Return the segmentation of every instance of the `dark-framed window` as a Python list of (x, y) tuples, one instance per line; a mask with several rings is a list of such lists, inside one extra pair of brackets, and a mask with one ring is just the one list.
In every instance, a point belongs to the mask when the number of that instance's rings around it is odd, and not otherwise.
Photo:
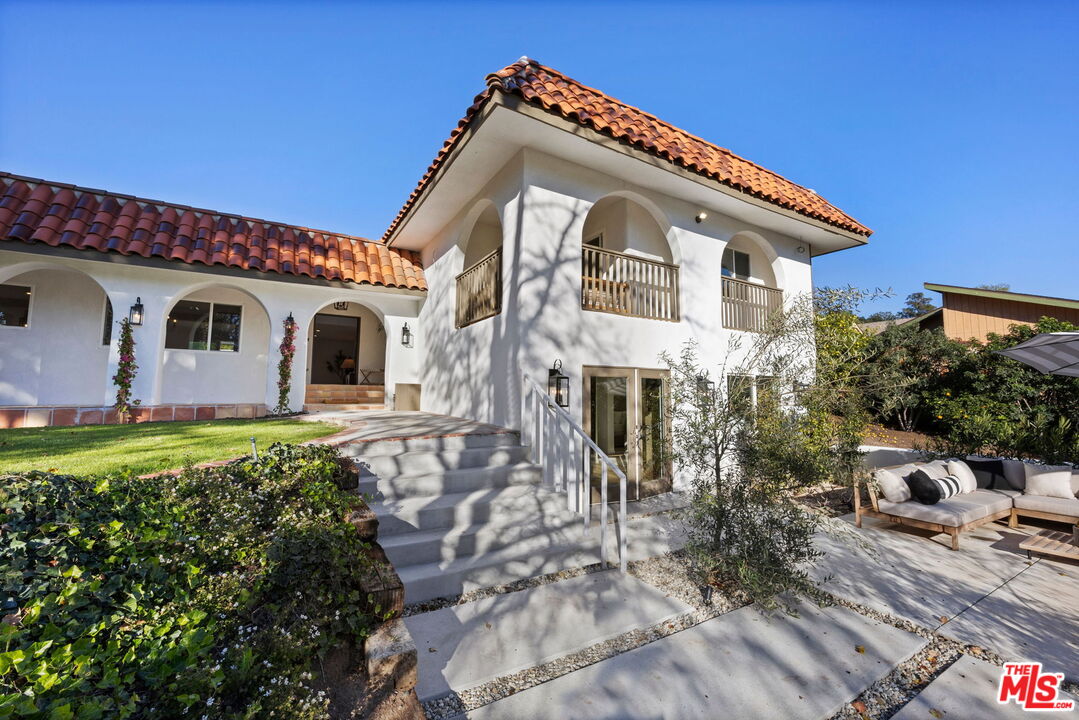
[(17, 327), (27, 327), (29, 323), (29, 315), (33, 289), (29, 286), (0, 284), (0, 326)]
[(242, 307), (238, 305), (200, 301), (179, 301), (169, 314), (166, 331), (165, 348), (172, 349), (203, 350), (226, 352), (239, 352), (241, 327)]
[(748, 280), (751, 274), (750, 267), (750, 258), (749, 254), (741, 251), (728, 248), (724, 250), (721, 263), (722, 267), (722, 275), (725, 277), (732, 277), (742, 280)]
[(105, 304), (104, 321), (102, 335), (102, 345), (107, 346), (111, 344), (113, 319), (113, 309), (110, 298), (106, 297)]

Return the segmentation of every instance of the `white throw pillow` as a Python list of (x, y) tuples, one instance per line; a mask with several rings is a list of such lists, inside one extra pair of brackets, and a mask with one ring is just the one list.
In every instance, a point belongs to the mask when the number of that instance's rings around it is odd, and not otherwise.
[(1024, 494), (1037, 496), (1054, 497), (1069, 499), (1075, 498), (1071, 486), (1072, 470), (1071, 466), (1050, 466), (1027, 464), (1025, 468), (1025, 485)]
[(1009, 485), (1015, 490), (1023, 490), (1025, 486), (1026, 478), (1024, 469), (1027, 464), (1019, 460), (1002, 459), (1003, 467), (1003, 473)]
[(895, 503), (903, 502), (910, 499), (911, 495), (909, 487), (897, 470), (879, 469), (873, 472), (873, 476), (884, 497), (889, 501)]
[(923, 469), (931, 478), (938, 479), (943, 479), (950, 474), (948, 470), (946, 461), (942, 460), (934, 460), (919, 467), (918, 469)]
[(969, 466), (963, 460), (951, 460), (947, 462), (947, 469), (949, 474), (959, 478), (962, 488), (961, 493), (973, 493), (977, 488), (977, 481), (975, 476)]

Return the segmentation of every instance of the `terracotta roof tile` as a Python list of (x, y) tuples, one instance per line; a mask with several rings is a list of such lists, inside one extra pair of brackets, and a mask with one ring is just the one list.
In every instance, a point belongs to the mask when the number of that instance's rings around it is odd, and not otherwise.
[(389, 247), (370, 240), (210, 211), (8, 174), (0, 172), (0, 240), (153, 257), (189, 264), (217, 265), (252, 270), (418, 290), (427, 290), (418, 253)]
[(652, 115), (578, 82), (552, 69), (527, 58), (522, 59), (487, 77), (488, 88), (476, 97), (473, 103), (445, 143), (383, 237), (385, 242), (398, 227), (480, 110), (498, 92), (518, 96), (527, 102), (602, 133), (744, 193), (859, 235), (869, 236), (872, 231), (812, 191), (737, 155), (665, 122)]

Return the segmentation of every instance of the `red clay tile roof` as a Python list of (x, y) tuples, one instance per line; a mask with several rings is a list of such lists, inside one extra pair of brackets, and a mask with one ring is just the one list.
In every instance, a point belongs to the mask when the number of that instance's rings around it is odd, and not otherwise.
[(160, 258), (186, 263), (229, 267), (373, 285), (420, 290), (427, 290), (419, 254), (365, 239), (233, 215), (98, 190), (0, 173), (0, 241), (11, 241)]
[(487, 77), (488, 88), (477, 96), (383, 237), (384, 242), (399, 225), (479, 111), (493, 96), (495, 91), (518, 96), (527, 102), (640, 149), (747, 194), (859, 235), (869, 236), (872, 231), (813, 192), (733, 153), (673, 126), (652, 115), (584, 85), (528, 58), (522, 59)]

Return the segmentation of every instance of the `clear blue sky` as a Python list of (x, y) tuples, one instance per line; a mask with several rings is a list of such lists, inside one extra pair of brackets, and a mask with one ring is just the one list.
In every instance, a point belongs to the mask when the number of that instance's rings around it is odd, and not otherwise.
[(785, 3), (693, 4), (628, 2), (584, 4), (450, 2), (412, 5), (188, 3), (184, 4), (0, 2), (0, 170), (372, 237), (379, 237), (489, 73), (525, 54), (730, 149), (817, 191), (876, 231), (868, 247), (820, 258), (815, 265), (816, 284), (893, 288), (898, 297), (866, 309), (891, 309), (925, 281), (960, 284), (1009, 282), (1014, 290), (1079, 298), (1079, 3)]

